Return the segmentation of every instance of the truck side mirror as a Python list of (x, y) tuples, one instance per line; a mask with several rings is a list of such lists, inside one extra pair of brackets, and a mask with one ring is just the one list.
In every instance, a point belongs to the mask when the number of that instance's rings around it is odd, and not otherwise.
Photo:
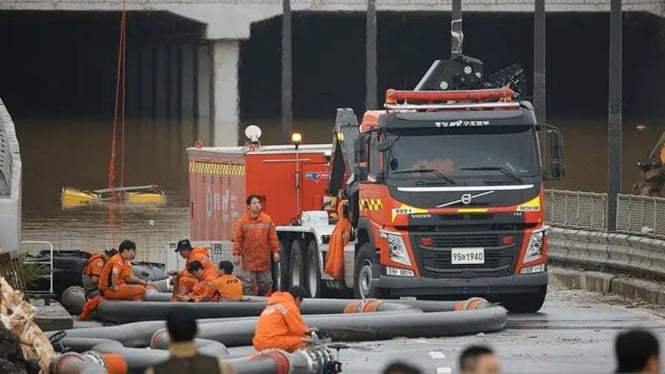
[(551, 163), (550, 178), (548, 179), (557, 179), (561, 178), (565, 176), (565, 164), (560, 160), (553, 160)]
[(395, 140), (391, 138), (392, 139), (389, 139), (385, 140), (377, 145), (377, 151), (380, 152), (384, 152), (390, 149), (395, 144)]
[(357, 163), (367, 163), (367, 144), (369, 140), (369, 136), (365, 133), (360, 135), (356, 141), (355, 148), (356, 158), (355, 158)]
[(562, 138), (558, 130), (551, 130), (550, 135), (550, 154), (552, 159), (563, 159), (563, 145)]
[(369, 168), (358, 165), (354, 168), (354, 173), (356, 177), (359, 181), (367, 181), (368, 177), (368, 169)]
[(356, 164), (354, 172), (359, 181), (366, 181), (368, 176), (368, 161), (367, 146), (369, 139), (369, 134), (363, 133), (357, 138), (355, 145), (355, 154)]

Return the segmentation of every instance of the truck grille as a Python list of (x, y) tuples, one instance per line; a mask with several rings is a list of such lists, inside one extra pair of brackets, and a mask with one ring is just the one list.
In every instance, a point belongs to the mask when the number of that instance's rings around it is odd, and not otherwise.
[[(494, 232), (482, 233), (475, 232), (467, 234), (456, 234), (448, 235), (439, 233), (411, 235), (413, 248), (414, 248), (420, 272), (423, 276), (433, 278), (463, 278), (506, 276), (514, 274), (515, 262), (520, 250), (523, 236), (521, 232), (499, 233)], [(452, 248), (470, 248), (473, 247), (484, 247), (484, 264), (452, 264)], [(509, 235), (514, 238), (513, 244), (501, 245), (501, 237)], [(432, 238), (432, 245), (426, 247), (419, 244), (422, 237)]]
[(456, 236), (436, 236), (432, 237), (433, 241), (433, 246), (437, 248), (473, 247), (496, 247), (501, 245), (500, 236), (496, 235), (479, 236), (465, 235), (458, 235)]

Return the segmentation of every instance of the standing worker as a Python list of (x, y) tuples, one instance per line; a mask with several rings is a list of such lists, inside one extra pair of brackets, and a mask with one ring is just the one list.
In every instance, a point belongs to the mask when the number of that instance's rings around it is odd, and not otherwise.
[(313, 331), (317, 331), (317, 328), (308, 328), (302, 318), (300, 311), (300, 306), (307, 293), (304, 287), (298, 285), (294, 285), (289, 288), (287, 292), (276, 292), (272, 294), (265, 309), (262, 312), (257, 322), (254, 336), (252, 341), (254, 348), (258, 351), (269, 349), (280, 349), (285, 351), (291, 353), (301, 348), (307, 347), (310, 340), (309, 334)]
[(174, 282), (175, 286), (174, 289), (173, 300), (177, 300), (178, 296), (183, 296), (191, 292), (196, 284), (198, 283), (198, 279), (187, 270), (187, 265), (194, 261), (200, 262), (204, 269), (206, 278), (216, 277), (217, 273), (214, 264), (211, 259), (207, 248), (203, 247), (199, 247), (193, 248), (188, 238), (178, 241), (177, 247), (175, 251), (180, 253), (180, 256), (186, 260), (186, 261), (183, 271), (169, 271), (167, 275), (176, 276)]
[[(242, 259), (242, 267), (247, 276), (244, 293), (248, 295), (270, 295), (273, 285), (270, 253), (274, 262), (280, 262), (280, 247), (274, 223), (269, 215), (261, 211), (263, 206), (258, 195), (251, 194), (246, 200), (248, 211), (236, 222), (233, 235), (233, 264), (238, 265)], [(255, 287), (258, 282), (258, 293)]]
[(109, 260), (112, 257), (119, 252), (115, 249), (104, 250), (104, 253), (98, 253), (94, 254), (89, 258), (84, 267), (82, 273), (82, 285), (85, 291), (86, 297), (88, 300), (100, 295), (99, 286), (99, 281), (102, 270), (104, 266)]
[(170, 340), (169, 351), (170, 356), (168, 360), (145, 370), (145, 374), (161, 374), (206, 373), (233, 374), (235, 370), (226, 362), (219, 358), (198, 353), (194, 339), (198, 331), (197, 327), (197, 323), (192, 309), (187, 306), (182, 305), (171, 308), (168, 312), (166, 323)]
[(142, 280), (134, 275), (133, 269), (130, 261), (134, 259), (136, 255), (136, 243), (125, 239), (119, 246), (117, 254), (111, 257), (104, 266), (100, 275), (99, 288), (103, 297), (110, 300), (143, 300), (145, 293), (145, 286), (149, 284), (149, 281)]

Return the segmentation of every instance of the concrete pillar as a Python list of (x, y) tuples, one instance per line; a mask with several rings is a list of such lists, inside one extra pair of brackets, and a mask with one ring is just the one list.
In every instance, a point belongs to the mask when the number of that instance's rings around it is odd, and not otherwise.
[[(99, 114), (99, 103), (102, 97), (101, 90), (101, 73), (103, 70), (100, 57), (102, 52), (102, 48), (95, 46), (91, 46), (88, 52), (90, 57), (88, 74), (89, 83), (89, 92), (90, 92), (88, 104), (88, 114)], [(93, 93), (100, 93), (96, 95)]]
[(166, 45), (158, 45), (156, 49), (156, 85), (155, 89), (156, 99), (156, 118), (161, 119), (165, 119), (167, 116), (167, 83), (168, 75), (167, 66), (169, 61), (168, 56), (168, 50)]
[(194, 88), (195, 90), (194, 77), (195, 71), (194, 67), (195, 57), (194, 59), (195, 46), (191, 44), (183, 44), (180, 49), (180, 77), (181, 99), (180, 110), (181, 120), (187, 123), (192, 122), (194, 115)]
[(140, 115), (141, 118), (151, 118), (153, 111), (153, 48), (149, 45), (142, 45), (140, 49), (140, 106), (141, 110)]
[(211, 42), (211, 54), (213, 77), (211, 81), (211, 95), (213, 99), (212, 105), (213, 141), (213, 146), (233, 146), (238, 145), (239, 97), (238, 86), (239, 40), (231, 39), (219, 39)]
[(198, 56), (197, 60), (198, 64), (198, 117), (208, 117), (211, 112), (210, 86), (211, 76), (211, 68), (210, 66), (211, 62), (209, 56), (209, 45), (200, 45), (197, 52)]
[(195, 68), (197, 72), (196, 83), (196, 96), (195, 103), (197, 111), (195, 119), (198, 125), (198, 138), (207, 145), (210, 145), (211, 137), (211, 107), (212, 103), (211, 96), (211, 66), (210, 49), (208, 45), (199, 45), (195, 51), (196, 55), (196, 63)]
[(83, 43), (79, 41), (76, 51), (76, 102), (79, 109), (88, 114), (89, 102), (90, 95), (89, 90), (88, 76), (89, 62), (88, 50)]
[(126, 111), (127, 117), (138, 117), (140, 114), (140, 77), (141, 79), (140, 70), (140, 49), (133, 46), (130, 49), (129, 45), (127, 48), (126, 75)]
[(169, 121), (176, 122), (178, 121), (178, 117), (180, 100), (180, 94), (181, 90), (179, 77), (180, 75), (180, 69), (179, 58), (180, 44), (172, 44), (169, 47), (168, 57), (169, 55), (168, 82), (169, 87), (168, 90), (168, 113)]
[(118, 55), (117, 46), (114, 48), (104, 48), (101, 55), (102, 61), (102, 70), (97, 72), (101, 77), (100, 85), (95, 93), (100, 96), (99, 109), (99, 113), (103, 115), (113, 115), (115, 106), (115, 99), (117, 78), (118, 60)]

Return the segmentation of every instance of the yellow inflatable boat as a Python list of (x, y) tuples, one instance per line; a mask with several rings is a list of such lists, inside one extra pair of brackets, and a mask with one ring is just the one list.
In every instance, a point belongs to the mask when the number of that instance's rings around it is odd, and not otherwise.
[(115, 193), (116, 203), (138, 205), (163, 205), (166, 201), (165, 193), (155, 185), (126, 187), (112, 189), (103, 189), (91, 191), (70, 187), (63, 187), (61, 194), (61, 205), (63, 209), (73, 208), (90, 205), (100, 205), (109, 203), (112, 197), (112, 193)]

